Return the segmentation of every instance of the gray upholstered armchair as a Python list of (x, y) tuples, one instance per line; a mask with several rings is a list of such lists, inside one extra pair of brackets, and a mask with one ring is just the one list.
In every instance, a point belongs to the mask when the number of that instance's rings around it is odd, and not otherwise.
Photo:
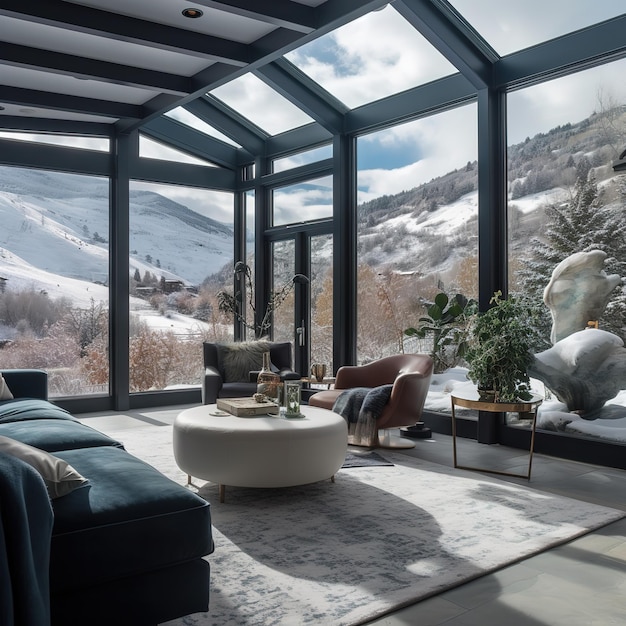
[(292, 347), (290, 342), (272, 342), (260, 340), (259, 341), (224, 343), (225, 344), (204, 342), (203, 349), (205, 371), (202, 384), (202, 401), (204, 405), (215, 403), (217, 398), (249, 397), (256, 393), (256, 379), (262, 365), (262, 354), (269, 350), (272, 369), (280, 375), (282, 380), (300, 380), (300, 374), (292, 370)]

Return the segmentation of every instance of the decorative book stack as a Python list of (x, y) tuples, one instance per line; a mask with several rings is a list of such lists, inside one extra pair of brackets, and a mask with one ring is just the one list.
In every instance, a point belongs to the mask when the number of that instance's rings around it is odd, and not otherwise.
[(274, 414), (278, 414), (279, 408), (274, 402), (258, 402), (251, 398), (217, 398), (217, 408), (238, 417), (245, 416), (250, 416)]

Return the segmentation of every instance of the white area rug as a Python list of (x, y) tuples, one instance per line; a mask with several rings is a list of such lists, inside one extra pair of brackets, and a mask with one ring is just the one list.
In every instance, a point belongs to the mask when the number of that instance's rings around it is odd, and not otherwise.
[[(298, 626), (306, 624), (328, 626), (355, 625), (429, 596), (573, 538), (624, 516), (623, 512), (534, 491), (481, 475), (443, 467), (398, 453), (378, 451), (396, 465), (340, 469), (334, 483), (326, 481), (306, 486), (281, 489), (227, 488), (225, 504), (218, 501), (216, 485), (199, 481), (199, 493), (211, 503), (216, 551), (208, 557), (211, 567), (210, 611), (169, 622), (167, 626)], [(124, 443), (128, 451), (150, 463), (177, 482), (184, 483), (187, 476), (175, 466), (171, 446), (172, 428), (152, 426), (111, 434)]]

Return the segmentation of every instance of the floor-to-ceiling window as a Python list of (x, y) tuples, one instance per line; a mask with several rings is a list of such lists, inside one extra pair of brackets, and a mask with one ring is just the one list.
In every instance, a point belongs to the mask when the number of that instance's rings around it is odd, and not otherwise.
[(358, 264), (357, 358), (360, 364), (403, 351), (431, 350), (428, 345), (416, 345), (404, 336), (405, 329), (416, 325), (438, 292), (477, 297), (477, 137), (475, 104), (359, 137), (357, 145), (357, 173), (358, 201), (357, 214)]
[[(612, 166), (626, 146), (626, 87), (622, 78), (626, 69), (626, 61), (622, 60), (513, 92), (508, 96), (509, 280), (512, 293), (529, 298), (538, 313), (536, 353), (550, 348), (553, 318), (565, 313), (555, 308), (551, 311), (544, 301), (544, 292), (557, 265), (575, 253), (602, 250), (607, 254), (602, 272), (626, 277), (626, 240), (623, 229), (624, 212), (626, 208), (626, 176), (614, 171)], [(626, 399), (621, 391), (598, 415), (588, 416), (573, 413), (547, 389), (547, 401), (553, 403), (549, 412), (545, 406), (539, 427), (572, 435), (624, 442), (622, 423), (626, 417)], [(602, 315), (591, 322), (623, 339), (625, 314), (623, 286), (614, 289)], [(565, 278), (568, 285), (578, 285), (578, 295), (566, 304), (567, 308), (585, 306), (584, 287), (590, 268), (579, 270), (572, 268)], [(565, 290), (565, 280), (558, 287)]]
[(178, 186), (132, 183), (130, 191), (130, 325), (129, 366), (131, 392), (158, 390), (199, 384), (202, 370), (202, 341), (218, 341), (233, 338), (233, 318), (219, 311), (217, 296), (219, 290), (232, 285), (233, 259), (233, 194)]
[(50, 397), (109, 393), (108, 327), (109, 297), (109, 182), (106, 178), (13, 167), (0, 167), (0, 331), (0, 362), (4, 368), (41, 368), (48, 372)]

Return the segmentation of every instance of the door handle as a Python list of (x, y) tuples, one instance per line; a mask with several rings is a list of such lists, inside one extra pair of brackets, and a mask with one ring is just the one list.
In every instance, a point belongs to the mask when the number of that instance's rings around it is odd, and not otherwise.
[(296, 333), (298, 336), (298, 345), (301, 346), (301, 347), (305, 345), (305, 326), (301, 326), (296, 328)]

